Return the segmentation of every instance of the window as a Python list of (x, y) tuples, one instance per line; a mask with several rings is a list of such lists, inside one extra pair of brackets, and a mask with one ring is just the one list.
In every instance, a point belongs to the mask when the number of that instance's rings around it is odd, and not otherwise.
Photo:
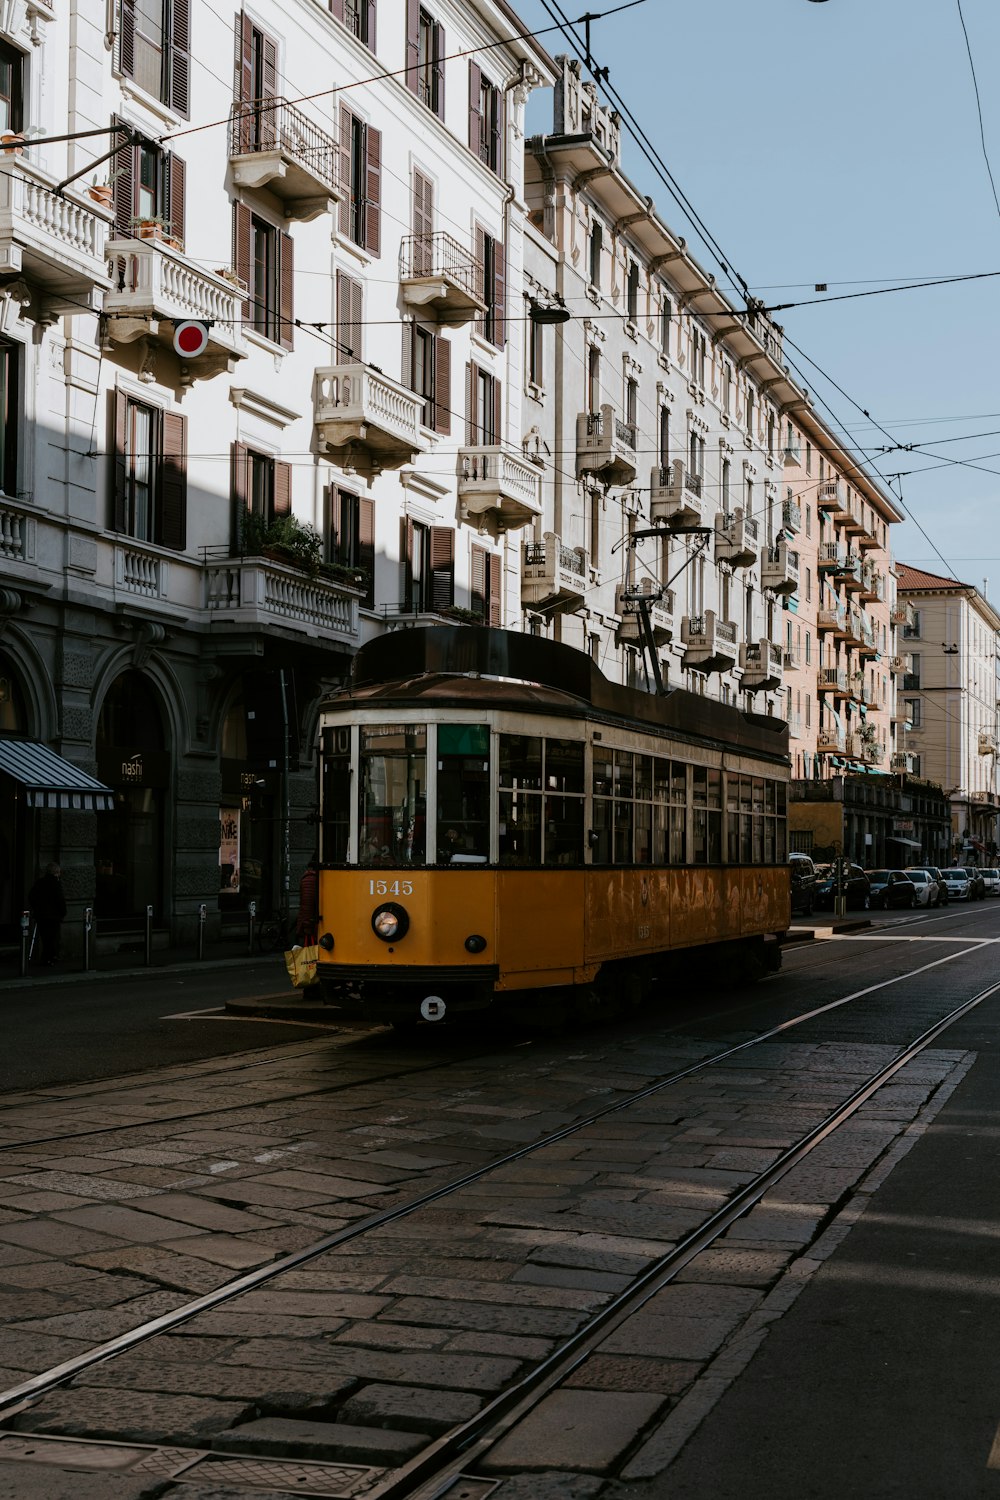
[(812, 656), (812, 639), (811, 632), (805, 631), (805, 662), (807, 666), (811, 664)]
[(118, 67), (121, 73), (175, 112), (187, 116), (189, 107), (190, 0), (121, 0), (118, 37)]
[(913, 608), (911, 617), (904, 626), (903, 633), (904, 639), (919, 638), (921, 632), (921, 611)]
[(374, 607), (374, 547), (375, 501), (332, 486), (329, 495), (329, 562), (346, 569), (356, 569), (364, 575), (363, 584), (367, 592), (363, 602), (366, 608)]
[(731, 415), (733, 372), (732, 365), (728, 361), (723, 364), (722, 393), (722, 412), (727, 416)]
[(0, 341), (0, 466), (0, 483), (3, 493), (9, 496), (17, 495), (18, 487), (19, 423), (20, 401), (20, 348), (17, 344)]
[(603, 229), (600, 222), (596, 221), (592, 224), (589, 241), (589, 281), (594, 288), (601, 289), (601, 266), (603, 243)]
[(381, 208), (381, 132), (370, 126), (342, 103), (340, 111), (340, 180), (343, 190), (338, 212), (338, 231), (361, 248), (376, 256), (380, 254)]
[(359, 864), (368, 866), (423, 865), (426, 859), (426, 727), (422, 725), (362, 726), (360, 750)]
[(692, 431), (689, 435), (689, 460), (688, 467), (690, 476), (696, 478), (702, 478), (704, 473), (704, 463), (705, 441), (700, 435)]
[(401, 555), (403, 594), (402, 604), (405, 612), (422, 613), (447, 610), (454, 604), (455, 531), (451, 528), (432, 526), (404, 516), (401, 520)]
[(135, 238), (140, 219), (159, 222), (163, 235), (183, 246), (185, 231), (185, 163), (182, 157), (166, 151), (150, 140), (140, 139), (120, 148), (114, 158), (113, 196), (114, 230), (117, 238)]
[(112, 529), (125, 535), (180, 551), (186, 546), (186, 420), (182, 415), (150, 406), (121, 391), (114, 392), (114, 445), (115, 457)]
[(476, 240), (478, 292), (488, 307), (479, 324), (480, 331), (485, 338), (497, 348), (503, 348), (506, 341), (505, 318), (505, 301), (506, 283), (504, 244), (476, 225)]
[(920, 689), (921, 685), (921, 672), (920, 663), (921, 659), (919, 653), (911, 653), (911, 671), (903, 675), (903, 689)]
[(502, 865), (544, 864), (549, 865), (579, 865), (583, 863), (584, 841), (584, 744), (574, 741), (505, 734), (500, 736), (499, 792), (499, 860)]
[(670, 299), (664, 295), (661, 307), (660, 320), (660, 336), (661, 352), (664, 357), (669, 358), (673, 316), (673, 307)]
[(0, 43), (0, 131), (20, 131), (24, 126), (23, 107), (23, 86), (24, 54), (4, 43)]
[(903, 700), (906, 713), (911, 729), (920, 729), (922, 722), (922, 700), (918, 698), (907, 698)]
[(811, 506), (807, 503), (804, 508), (805, 518), (805, 530), (807, 538), (812, 536), (812, 511)]
[(625, 422), (635, 429), (638, 419), (638, 381), (629, 378), (626, 382), (625, 397)]
[[(290, 514), (292, 501), (291, 484), (292, 469), (290, 464), (276, 460), (272, 455), (256, 451), (237, 441), (231, 448), (231, 472), (234, 507), (234, 552), (244, 554), (250, 540), (280, 517)], [(250, 517), (254, 518), (255, 524), (247, 525)]]
[(373, 52), (375, 50), (376, 36), (376, 0), (329, 0), (330, 10), (334, 17), (345, 24), (352, 33)]
[(705, 388), (707, 343), (705, 334), (695, 328), (692, 337), (692, 378), (700, 387)]
[(544, 324), (529, 316), (527, 331), (527, 379), (530, 386), (540, 390), (544, 385), (544, 357), (545, 351)]
[(438, 724), (437, 738), (437, 864), (464, 863), (486, 863), (489, 857), (490, 805), (490, 733), (487, 724)]
[(587, 364), (586, 368), (587, 380), (587, 411), (591, 414), (599, 413), (601, 402), (600, 362), (600, 351), (596, 345), (589, 345), (587, 353)]
[(752, 434), (754, 422), (754, 409), (755, 393), (753, 387), (748, 383), (746, 397), (746, 424), (747, 432)]
[(731, 489), (731, 461), (727, 458), (722, 460), (721, 473), (721, 488), (722, 508), (724, 512), (729, 513)]
[(666, 406), (661, 406), (659, 414), (659, 438), (658, 443), (659, 463), (662, 469), (666, 469), (670, 462), (670, 411)]
[(469, 446), (495, 446), (499, 444), (502, 427), (502, 383), (497, 377), (477, 364), (469, 362), (467, 369), (466, 408), (467, 416), (467, 440)]
[(812, 460), (813, 452), (811, 443), (807, 441), (805, 447), (805, 468), (807, 476), (812, 474)]
[(471, 577), (470, 606), (473, 612), (482, 617), (484, 623), (498, 628), (502, 623), (502, 556), (478, 544), (473, 544), (471, 551)]
[(291, 237), (255, 214), (244, 204), (235, 204), (234, 209), (234, 261), (236, 272), (248, 284), (249, 294), (243, 305), (243, 320), (262, 335), (286, 349), (293, 348), (294, 311), (293, 306), (293, 242)]
[(637, 262), (632, 262), (629, 267), (627, 287), (627, 317), (633, 323), (638, 323), (639, 308), (640, 272)]
[(277, 144), (274, 102), (277, 96), (277, 42), (257, 26), (244, 11), (237, 18), (236, 27), (238, 100), (241, 106), (238, 116), (238, 141), (241, 154), (274, 148)]
[(423, 425), (446, 436), (451, 430), (451, 346), (449, 340), (411, 321), (403, 326), (403, 384), (424, 398)]
[(407, 64), (406, 81), (409, 88), (440, 118), (444, 118), (444, 74), (445, 38), (444, 28), (419, 4), (419, 0), (407, 0)]
[(808, 603), (812, 598), (812, 572), (810, 568), (805, 568), (805, 584), (806, 582), (805, 596)]
[(500, 90), (486, 79), (478, 65), (472, 62), (469, 71), (469, 147), (482, 163), (499, 176), (503, 171), (503, 139), (504, 117), (503, 100)]

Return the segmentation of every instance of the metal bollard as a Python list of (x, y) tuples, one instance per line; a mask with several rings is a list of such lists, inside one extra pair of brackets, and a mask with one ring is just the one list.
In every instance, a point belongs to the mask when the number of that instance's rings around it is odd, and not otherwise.
[(253, 954), (254, 933), (256, 910), (256, 900), (251, 900), (248, 904), (248, 953)]
[(21, 915), (20, 922), (20, 934), (21, 938), (20, 951), (20, 977), (25, 977), (28, 971), (30, 926), (31, 922), (30, 911), (24, 910)]
[(204, 956), (204, 941), (205, 927), (207, 912), (207, 907), (206, 903), (201, 903), (199, 907), (199, 920), (197, 940), (197, 959), (202, 960)]
[(91, 935), (93, 924), (93, 908), (88, 906), (84, 912), (84, 972), (89, 972), (91, 968)]
[(152, 929), (153, 909), (152, 905), (147, 905), (146, 909), (145, 932), (145, 966), (151, 966), (152, 962)]

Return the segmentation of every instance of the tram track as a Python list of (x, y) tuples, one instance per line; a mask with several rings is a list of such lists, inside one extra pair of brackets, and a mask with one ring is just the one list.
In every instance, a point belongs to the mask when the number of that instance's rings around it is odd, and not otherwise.
[[(1000, 989), (994, 983), (943, 1013), (840, 1103), (679, 1243), (517, 1383), (502, 1391), (473, 1418), (429, 1445), (425, 1452), (363, 1493), (374, 1500), (445, 1493), (440, 1485), (480, 1456), (587, 1357), (588, 1352), (660, 1290), (696, 1255), (718, 1238), (783, 1176), (850, 1118), (879, 1090), (955, 1022)], [(157, 1318), (150, 1319), (0, 1393), (0, 1422), (11, 1422), (43, 1398), (101, 1364), (115, 1360), (147, 1342), (309, 1264), (326, 1254), (478, 1184), (490, 1175), (577, 1136), (605, 1120), (656, 1098), (684, 1081), (726, 1066), (739, 1056), (834, 1011), (955, 961), (986, 944), (974, 941), (961, 953), (952, 953), (815, 1006), (588, 1113), (564, 1127), (400, 1203), (359, 1220), (253, 1272), (237, 1277)]]

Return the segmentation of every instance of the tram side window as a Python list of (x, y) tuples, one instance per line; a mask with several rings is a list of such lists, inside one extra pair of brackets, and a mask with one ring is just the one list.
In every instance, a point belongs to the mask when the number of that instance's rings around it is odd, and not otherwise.
[(499, 856), (502, 865), (531, 866), (541, 864), (542, 774), (542, 741), (540, 737), (512, 735), (500, 735)]
[(739, 775), (731, 772), (727, 778), (726, 805), (726, 832), (727, 862), (731, 865), (738, 865), (740, 861), (740, 779)]
[(543, 863), (548, 866), (577, 866), (583, 862), (584, 792), (584, 747), (581, 741), (546, 739), (544, 749), (545, 813), (543, 835)]
[(321, 856), (324, 863), (346, 863), (348, 856), (350, 817), (350, 729), (331, 729), (324, 730), (323, 737)]
[(437, 787), (437, 864), (454, 864), (485, 863), (489, 856), (489, 731), (487, 725), (439, 724), (438, 730)]
[(688, 795), (687, 786), (688, 766), (679, 762), (671, 762), (670, 851), (670, 864), (682, 865), (687, 863), (687, 813)]
[(692, 771), (692, 837), (693, 843), (692, 862), (696, 864), (720, 864), (722, 855), (721, 771), (712, 768), (694, 767)]
[(422, 725), (365, 726), (361, 729), (359, 862), (363, 865), (380, 867), (423, 865), (426, 857), (426, 728)]

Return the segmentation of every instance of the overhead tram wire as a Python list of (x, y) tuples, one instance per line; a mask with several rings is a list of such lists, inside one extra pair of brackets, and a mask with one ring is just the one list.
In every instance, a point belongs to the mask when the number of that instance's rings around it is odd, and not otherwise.
[(1000, 203), (987, 148), (979, 87), (971, 45), (960, 0), (955, 0), (967, 51), (972, 80), (978, 119), (981, 145), (991, 189), (993, 201), (998, 217), (1000, 217)]

